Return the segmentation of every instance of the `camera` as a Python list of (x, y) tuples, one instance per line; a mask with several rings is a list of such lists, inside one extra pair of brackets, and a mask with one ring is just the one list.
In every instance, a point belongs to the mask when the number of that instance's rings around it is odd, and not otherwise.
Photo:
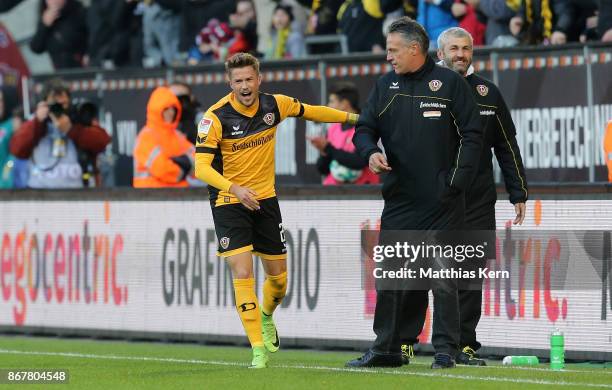
[(91, 126), (94, 120), (98, 118), (99, 108), (95, 103), (85, 100), (73, 105), (67, 110), (59, 103), (54, 103), (49, 106), (49, 111), (53, 116), (58, 117), (64, 115), (68, 115), (73, 123), (85, 126)]
[(55, 116), (58, 117), (62, 115), (66, 114), (66, 111), (61, 103), (54, 103), (49, 106), (49, 112)]

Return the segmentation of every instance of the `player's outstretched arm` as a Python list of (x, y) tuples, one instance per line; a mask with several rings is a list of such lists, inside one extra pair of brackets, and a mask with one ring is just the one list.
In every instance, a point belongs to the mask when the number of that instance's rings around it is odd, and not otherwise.
[(326, 123), (345, 123), (356, 124), (359, 117), (359, 115), (338, 110), (325, 106), (309, 105), (301, 103), (299, 100), (285, 95), (276, 94), (274, 96), (277, 101), (282, 120), (288, 117), (301, 117), (307, 120)]
[(321, 106), (302, 104), (303, 108), (303, 118), (311, 121), (327, 123), (345, 123), (356, 124), (359, 117), (358, 114), (342, 111), (325, 106)]

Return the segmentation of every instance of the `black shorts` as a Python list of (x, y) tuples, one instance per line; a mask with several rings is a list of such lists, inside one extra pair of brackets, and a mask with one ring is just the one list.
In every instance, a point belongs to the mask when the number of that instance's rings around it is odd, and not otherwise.
[(285, 259), (287, 252), (281, 215), (277, 197), (259, 200), (260, 209), (256, 211), (248, 210), (242, 203), (212, 207), (213, 218), (218, 242), (218, 256), (227, 257), (249, 251), (267, 260)]

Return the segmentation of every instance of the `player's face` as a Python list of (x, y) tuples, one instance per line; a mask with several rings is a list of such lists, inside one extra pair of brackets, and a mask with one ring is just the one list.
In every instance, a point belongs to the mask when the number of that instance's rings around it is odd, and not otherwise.
[(243, 105), (248, 107), (252, 105), (257, 101), (259, 89), (261, 82), (261, 77), (252, 66), (247, 66), (242, 68), (232, 69), (230, 73), (229, 80), (230, 86), (236, 99)]
[(473, 53), (473, 47), (468, 37), (450, 37), (447, 41), (443, 49), (438, 49), (438, 58), (443, 61), (447, 67), (459, 73), (464, 76), (466, 75), (468, 69), (472, 63)]
[(415, 63), (414, 59), (419, 49), (417, 42), (408, 42), (398, 33), (391, 33), (387, 35), (386, 45), (387, 47), (387, 60), (393, 67), (396, 74), (403, 74), (411, 71)]

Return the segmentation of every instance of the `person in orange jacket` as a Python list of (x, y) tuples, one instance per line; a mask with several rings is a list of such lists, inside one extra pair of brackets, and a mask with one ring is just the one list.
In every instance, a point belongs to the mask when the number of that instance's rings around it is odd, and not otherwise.
[(181, 187), (188, 187), (187, 177), (192, 173), (194, 164), (195, 148), (177, 128), (181, 118), (182, 110), (180, 102), (170, 89), (166, 87), (158, 87), (152, 93), (147, 106), (147, 121), (145, 126), (139, 134), (137, 138), (134, 150), (134, 166), (133, 187), (138, 188)]
[(608, 181), (612, 184), (612, 120), (608, 121), (608, 122), (604, 137), (604, 154), (607, 167), (608, 171)]

